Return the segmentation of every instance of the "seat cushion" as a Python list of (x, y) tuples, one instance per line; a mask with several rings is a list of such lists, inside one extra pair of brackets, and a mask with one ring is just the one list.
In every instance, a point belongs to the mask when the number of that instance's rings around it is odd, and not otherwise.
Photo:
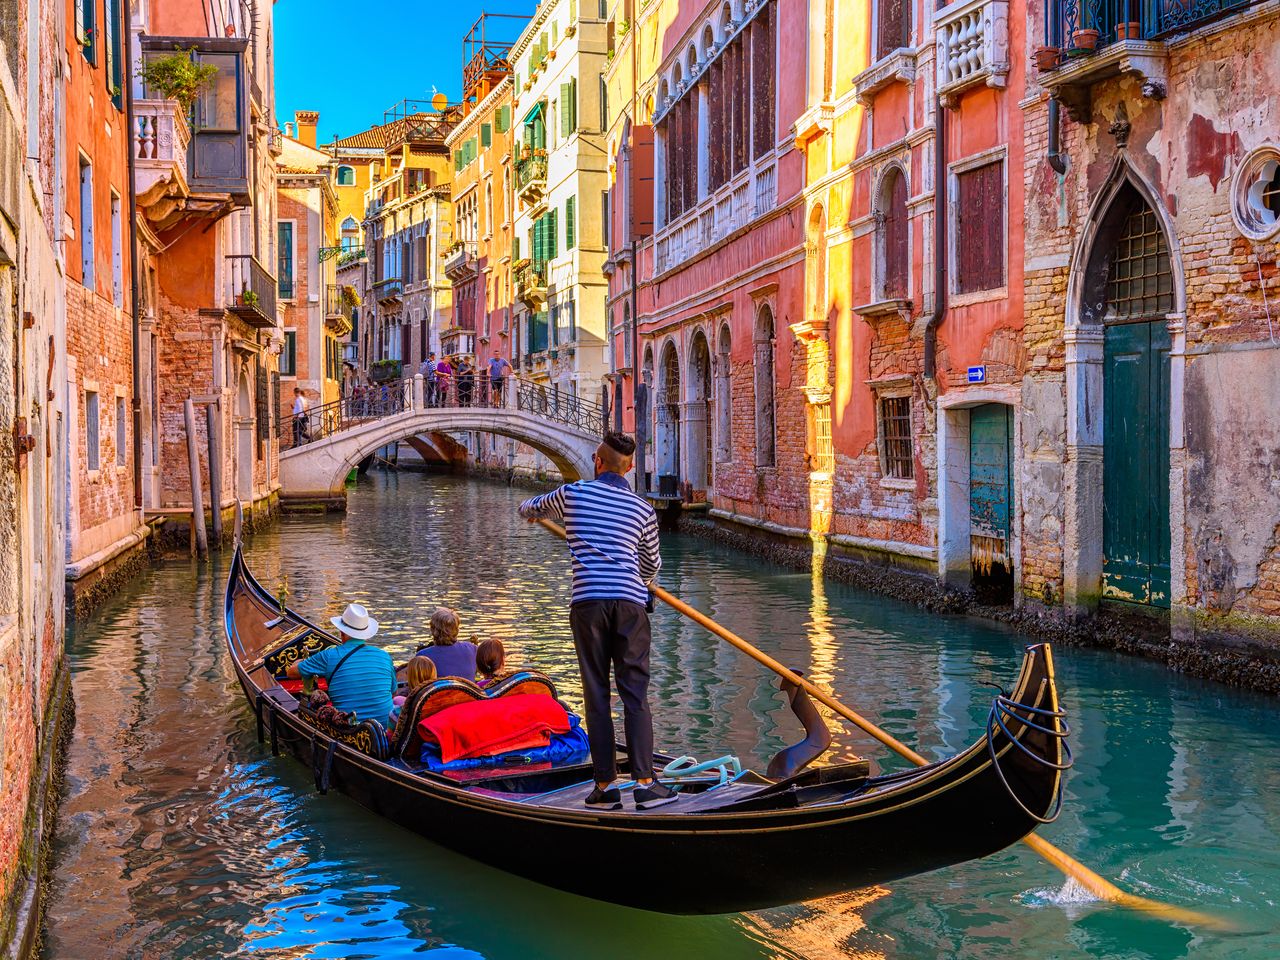
[(451, 706), (424, 719), (419, 723), (418, 731), (423, 740), (437, 744), (440, 748), (441, 760), (446, 763), (457, 759), (486, 756), (548, 744), (552, 734), (566, 734), (570, 728), (569, 716), (563, 707), (553, 698), (544, 694), (514, 694), (491, 700), (487, 699)]

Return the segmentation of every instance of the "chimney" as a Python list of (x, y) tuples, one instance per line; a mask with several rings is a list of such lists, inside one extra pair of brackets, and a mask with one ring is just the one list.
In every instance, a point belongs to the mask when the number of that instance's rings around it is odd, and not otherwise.
[(295, 119), (297, 126), (297, 139), (302, 143), (310, 147), (315, 148), (317, 144), (317, 128), (319, 113), (315, 111), (295, 111)]

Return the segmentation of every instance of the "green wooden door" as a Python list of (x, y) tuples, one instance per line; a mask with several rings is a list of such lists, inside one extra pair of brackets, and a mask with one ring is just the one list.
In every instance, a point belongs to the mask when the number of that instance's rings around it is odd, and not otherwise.
[(970, 525), (972, 560), (976, 573), (990, 573), (992, 566), (998, 564), (1010, 569), (1009, 553), (1012, 482), (1010, 464), (1011, 434), (1011, 409), (1008, 405), (992, 403), (973, 408), (970, 412)]
[(1165, 320), (1108, 325), (1104, 340), (1104, 496), (1103, 597), (1168, 608), (1170, 593), (1169, 443), (1169, 361), (1170, 337)]

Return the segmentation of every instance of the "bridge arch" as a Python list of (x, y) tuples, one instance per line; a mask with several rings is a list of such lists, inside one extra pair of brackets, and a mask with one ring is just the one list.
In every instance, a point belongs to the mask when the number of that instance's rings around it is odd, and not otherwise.
[(386, 445), (422, 435), (438, 433), (474, 432), (495, 434), (521, 441), (549, 458), (568, 482), (592, 475), (592, 456), (600, 440), (597, 435), (538, 416), (528, 411), (506, 408), (418, 408), (358, 425), (281, 453), (282, 496), (290, 499), (343, 499), (345, 479), (351, 469), (367, 456)]

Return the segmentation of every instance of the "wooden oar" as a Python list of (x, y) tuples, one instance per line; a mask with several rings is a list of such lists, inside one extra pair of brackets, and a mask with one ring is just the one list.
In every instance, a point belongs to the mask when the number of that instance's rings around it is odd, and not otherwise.
[[(782, 677), (804, 689), (809, 695), (893, 751), (918, 765), (927, 765), (930, 761), (845, 705), (801, 675), (794, 672), (747, 641), (660, 587), (653, 585), (655, 596), (671, 607)], [(1022, 841), (1048, 862), (1100, 899), (1159, 916), (1172, 921), (1220, 929), (1230, 928), (1222, 919), (1197, 911), (1162, 903), (1125, 892), (1033, 832)], [(538, 523), (562, 539), (566, 538), (565, 530), (553, 521), (539, 518)]]

